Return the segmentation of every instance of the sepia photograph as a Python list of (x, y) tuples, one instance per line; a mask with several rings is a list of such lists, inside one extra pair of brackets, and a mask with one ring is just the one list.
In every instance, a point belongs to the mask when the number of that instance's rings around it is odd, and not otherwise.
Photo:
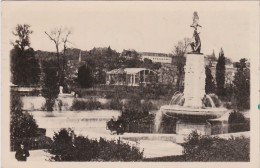
[(256, 106), (260, 103), (259, 91), (259, 1), (253, 1), (123, 1), (4, 1), (2, 5), (2, 49), (1, 53), (2, 65), (2, 164), (3, 168), (24, 167), (82, 167), (110, 167), (140, 167), (144, 166), (159, 167), (203, 167), (216, 166), (215, 162), (222, 166), (259, 168), (259, 110)]

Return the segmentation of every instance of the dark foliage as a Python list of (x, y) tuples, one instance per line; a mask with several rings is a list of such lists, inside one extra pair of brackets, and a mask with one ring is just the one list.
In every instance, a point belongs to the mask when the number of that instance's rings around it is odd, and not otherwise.
[(249, 131), (250, 129), (250, 124), (249, 120), (248, 120), (244, 117), (243, 113), (235, 111), (234, 111), (230, 113), (228, 120), (229, 128), (229, 132), (238, 132)]
[(153, 108), (153, 104), (152, 103), (148, 101), (143, 101), (145, 102), (141, 103), (141, 99), (139, 95), (133, 94), (129, 99), (128, 101), (124, 106), (122, 110), (122, 115), (119, 117), (126, 126), (126, 131), (129, 132), (149, 133), (153, 132), (154, 115), (148, 113)]
[(16, 41), (12, 43), (14, 47), (11, 51), (10, 54), (10, 60), (11, 58), (10, 64), (12, 77), (11, 80), (14, 84), (19, 85), (33, 85), (38, 84), (39, 80), (40, 71), (39, 64), (35, 57), (35, 53), (33, 49), (31, 48), (30, 47), (30, 37), (29, 37), (32, 32), (29, 25), (22, 25), (18, 24), (14, 33), (13, 31), (13, 34), (18, 38)]
[(121, 58), (119, 57), (119, 53), (118, 53), (114, 50), (112, 50), (110, 46), (106, 48), (93, 48), (93, 49), (89, 51), (89, 56), (86, 61), (92, 70), (93, 71), (94, 83), (97, 84), (104, 84), (106, 80), (106, 73), (104, 72), (120, 67)]
[(216, 137), (202, 136), (197, 134), (199, 133), (196, 132), (192, 132), (189, 136), (184, 144), (183, 143), (184, 148), (184, 152), (185, 160), (188, 161), (204, 161), (202, 162), (209, 161), (211, 162), (216, 161), (250, 161), (250, 140), (251, 139), (242, 137), (236, 138), (223, 139)]
[(85, 88), (89, 88), (93, 86), (94, 81), (92, 72), (89, 66), (88, 67), (86, 63), (85, 65), (84, 65), (80, 67), (79, 66), (78, 73), (78, 77), (77, 79), (81, 87)]
[(107, 122), (106, 127), (107, 125), (107, 130), (108, 128), (111, 132), (112, 133), (116, 132), (118, 135), (121, 134), (123, 134), (126, 130), (126, 125), (124, 121), (124, 120), (121, 119), (121, 117), (119, 117), (118, 120), (114, 121), (112, 118), (111, 120)]
[(176, 87), (178, 91), (181, 91), (182, 80), (183, 80), (185, 73), (184, 68), (186, 61), (185, 53), (190, 41), (188, 38), (186, 38), (182, 41), (180, 41), (174, 46), (173, 55), (173, 63), (177, 68), (177, 80)]
[(205, 86), (205, 90), (206, 94), (213, 93), (215, 93), (215, 85), (213, 76), (212, 76), (210, 68), (207, 66), (206, 65), (205, 72), (206, 76), (205, 83), (206, 81)]
[(57, 64), (55, 61), (44, 61), (42, 64), (43, 68), (43, 72), (44, 74), (42, 84), (42, 95), (45, 99), (46, 100), (45, 105), (47, 111), (53, 111), (53, 107), (55, 103), (55, 99), (56, 99), (59, 93), (59, 80)]
[(235, 102), (234, 103), (235, 99), (234, 101), (235, 95), (235, 87), (233, 83), (229, 83), (231, 84), (226, 84), (226, 95), (225, 100), (226, 98), (225, 102), (226, 101), (232, 102), (232, 105), (236, 105), (234, 104)]
[(96, 100), (91, 98), (92, 99), (87, 100), (87, 101), (76, 99), (74, 99), (71, 107), (71, 110), (96, 110), (102, 108), (102, 106), (100, 102)]
[(225, 92), (225, 59), (227, 58), (225, 58), (223, 50), (221, 49), (220, 53), (219, 54), (218, 61), (216, 67), (216, 84), (217, 86), (216, 91), (218, 96), (223, 97), (226, 95)]
[(11, 97), (10, 114), (11, 118), (10, 119), (10, 136), (11, 144), (25, 138), (38, 136), (37, 135), (38, 126), (33, 116), (28, 113), (22, 111), (23, 104), (20, 98), (20, 96), (14, 93), (11, 93)]
[(25, 145), (26, 149), (30, 150), (41, 149), (50, 149), (52, 142), (51, 138), (46, 136), (38, 136), (36, 137), (28, 137), (17, 139), (14, 141), (12, 141), (11, 146), (11, 151), (15, 151), (20, 148), (20, 144), (23, 143)]
[(119, 98), (117, 96), (116, 98), (112, 98), (110, 102), (109, 103), (109, 108), (115, 110), (122, 110), (122, 105), (123, 107), (122, 103), (121, 103)]
[(143, 161), (146, 162), (185, 162), (185, 158), (184, 155), (176, 155), (174, 156), (168, 156), (162, 157), (144, 158)]
[(235, 95), (237, 102), (237, 107), (239, 110), (243, 110), (251, 108), (250, 107), (250, 70), (246, 65), (247, 61), (244, 57), (244, 59), (241, 59), (239, 63), (237, 63), (237, 71), (235, 75), (234, 81), (234, 85)]
[(57, 133), (55, 133), (54, 137), (54, 141), (52, 146), (49, 152), (56, 156), (49, 158), (53, 161), (140, 161), (143, 157), (143, 152), (140, 152), (139, 148), (124, 143), (119, 140), (115, 141), (109, 141), (102, 138), (101, 137), (99, 141), (95, 139), (89, 139), (86, 137), (80, 136), (76, 136), (72, 130), (68, 129), (62, 129)]
[(148, 68), (153, 70), (157, 70), (161, 67), (161, 63), (154, 63), (150, 60), (146, 59), (143, 62), (140, 58), (140, 54), (135, 51), (124, 51), (120, 57), (120, 54), (115, 50), (111, 49), (110, 45), (109, 47), (101, 48), (94, 48), (88, 52), (88, 55), (86, 59), (85, 59), (88, 64), (92, 70), (93, 74), (94, 82), (94, 84), (104, 84), (106, 80), (106, 72), (114, 69), (123, 68)]

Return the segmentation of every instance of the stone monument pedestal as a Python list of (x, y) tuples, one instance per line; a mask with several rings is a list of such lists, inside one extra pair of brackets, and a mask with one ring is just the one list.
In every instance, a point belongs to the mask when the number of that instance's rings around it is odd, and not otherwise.
[(205, 135), (211, 135), (211, 124), (208, 122), (207, 121), (203, 122), (196, 122), (188, 121), (178, 120), (176, 124), (176, 143), (184, 143), (186, 138), (188, 138), (188, 135), (193, 131), (197, 131), (198, 134)]
[(205, 77), (206, 79), (205, 70), (205, 66), (204, 55), (202, 54), (195, 54), (189, 53), (191, 54), (187, 54), (186, 59), (185, 71), (185, 75), (184, 92), (185, 102), (183, 106), (187, 107), (196, 108), (198, 109), (203, 107), (202, 100), (205, 95)]

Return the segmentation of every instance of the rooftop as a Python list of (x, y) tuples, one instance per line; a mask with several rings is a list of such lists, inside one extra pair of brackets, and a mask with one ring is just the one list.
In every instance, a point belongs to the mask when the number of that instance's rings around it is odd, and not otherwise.
[(148, 56), (152, 56), (165, 57), (170, 57), (169, 54), (161, 53), (145, 52), (139, 52), (139, 54), (143, 56), (144, 55)]
[[(125, 74), (123, 73), (130, 74), (135, 74), (141, 71), (146, 70), (150, 70), (146, 68), (124, 68), (126, 69), (118, 68), (120, 69), (115, 69), (108, 72), (106, 73), (109, 74)], [(152, 71), (151, 69), (150, 71)]]

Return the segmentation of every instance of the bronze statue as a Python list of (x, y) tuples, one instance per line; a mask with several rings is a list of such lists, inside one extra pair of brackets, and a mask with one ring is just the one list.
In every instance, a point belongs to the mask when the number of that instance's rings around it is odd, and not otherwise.
[(195, 42), (190, 43), (192, 49), (192, 53), (200, 53), (201, 47), (201, 43), (200, 39), (199, 34), (197, 31), (197, 27), (202, 27), (199, 24), (199, 17), (197, 12), (195, 11), (193, 15), (194, 15), (193, 18), (193, 24), (190, 26), (194, 28), (194, 31), (193, 36), (195, 40)]
[(193, 14), (193, 24), (190, 26), (192, 27), (196, 28), (194, 29), (197, 30), (197, 27), (201, 27), (199, 24), (199, 17), (197, 12), (195, 11)]

